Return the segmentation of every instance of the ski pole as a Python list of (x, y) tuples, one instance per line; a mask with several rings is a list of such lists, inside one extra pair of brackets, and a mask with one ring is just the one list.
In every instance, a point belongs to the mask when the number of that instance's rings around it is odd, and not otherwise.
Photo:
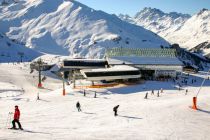
[(9, 112), (7, 116), (7, 119), (5, 124), (5, 128), (6, 128), (8, 124), (8, 120), (9, 122), (11, 117), (12, 112)]
[(6, 122), (5, 125), (5, 129), (7, 126), (7, 125), (9, 117), (9, 113), (8, 113)]
[(9, 119), (9, 126), (8, 126), (10, 129), (11, 124), (12, 112), (10, 112)]

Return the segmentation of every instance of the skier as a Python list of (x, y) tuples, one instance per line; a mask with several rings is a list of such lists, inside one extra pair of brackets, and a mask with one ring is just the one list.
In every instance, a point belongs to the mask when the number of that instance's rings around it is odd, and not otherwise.
[(186, 89), (185, 95), (187, 95), (188, 91), (188, 89)]
[(158, 89), (157, 96), (157, 97), (161, 97), (159, 95), (159, 91)]
[(145, 99), (149, 98), (148, 97), (148, 92), (147, 92), (144, 98)]
[(151, 95), (154, 95), (154, 90), (152, 90), (151, 93)]
[(16, 129), (15, 122), (17, 122), (20, 130), (24, 130), (23, 129), (19, 121), (20, 116), (20, 112), (17, 105), (15, 107), (14, 120), (12, 122), (13, 127), (10, 129)]
[(79, 100), (76, 104), (76, 108), (78, 109), (78, 112), (82, 111), (81, 108), (81, 104), (80, 106)]
[(161, 93), (163, 93), (163, 88), (161, 88)]
[(118, 105), (113, 108), (114, 114), (114, 116), (117, 116), (117, 114), (118, 116), (117, 111), (119, 107), (119, 105)]
[(86, 91), (84, 89), (83, 93), (85, 97), (86, 95)]
[(95, 90), (94, 97), (95, 99), (96, 97), (96, 92)]

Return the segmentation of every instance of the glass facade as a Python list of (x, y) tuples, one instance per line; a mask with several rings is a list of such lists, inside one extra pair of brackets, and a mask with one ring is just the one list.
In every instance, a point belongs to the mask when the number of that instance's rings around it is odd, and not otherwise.
[(140, 71), (106, 71), (102, 72), (85, 72), (85, 75), (88, 77), (98, 77), (113, 76), (119, 76), (134, 75), (140, 75)]
[(106, 51), (106, 55), (107, 57), (124, 56), (132, 56), (149, 57), (176, 57), (176, 50), (174, 49), (167, 49), (151, 48), (110, 48), (112, 49), (107, 49)]

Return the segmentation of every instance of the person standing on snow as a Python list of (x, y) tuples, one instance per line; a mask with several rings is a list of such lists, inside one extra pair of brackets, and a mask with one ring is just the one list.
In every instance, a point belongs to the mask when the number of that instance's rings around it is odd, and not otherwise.
[(117, 111), (119, 107), (119, 105), (118, 105), (113, 108), (114, 114), (114, 116), (117, 116), (117, 114), (118, 116)]
[(21, 125), (19, 121), (20, 116), (20, 112), (18, 107), (16, 104), (15, 108), (14, 119), (12, 122), (12, 126), (13, 125), (12, 129), (16, 129), (16, 127), (15, 123), (18, 123), (19, 129), (23, 130)]
[(158, 97), (160, 97), (160, 94), (158, 89), (157, 96)]
[(152, 90), (151, 93), (151, 95), (154, 95), (154, 90)]
[(76, 108), (78, 109), (78, 112), (82, 111), (81, 108), (81, 104), (80, 106), (79, 100), (76, 104)]
[(188, 89), (186, 89), (185, 95), (187, 95), (188, 91)]
[(144, 99), (147, 99), (148, 97), (148, 91), (145, 95)]

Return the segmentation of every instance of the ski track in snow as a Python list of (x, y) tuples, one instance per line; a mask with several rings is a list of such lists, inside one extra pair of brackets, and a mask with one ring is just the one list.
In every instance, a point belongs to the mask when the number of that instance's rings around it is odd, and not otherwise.
[[(135, 140), (144, 139), (153, 140), (160, 140), (164, 139), (171, 140), (183, 139), (198, 140), (203, 140), (210, 139), (210, 100), (209, 89), (210, 81), (207, 80), (198, 97), (198, 107), (202, 110), (196, 111), (189, 108), (192, 103), (192, 97), (195, 96), (202, 81), (201, 75), (196, 75), (197, 82), (193, 84), (190, 83), (183, 87), (184, 90), (178, 91), (172, 81), (164, 82), (149, 81), (142, 85), (135, 85), (127, 87), (120, 87), (109, 89), (87, 89), (87, 95), (84, 97), (81, 90), (74, 90), (69, 86), (66, 87), (67, 95), (62, 97), (62, 82), (58, 80), (49, 78), (42, 84), (53, 91), (42, 89), (36, 89), (37, 81), (36, 72), (29, 74), (30, 71), (28, 63), (24, 64), (1, 64), (0, 69), (0, 85), (3, 85), (0, 90), (9, 89), (17, 96), (0, 98), (0, 140), (6, 139), (9, 140), (17, 139), (26, 140), (66, 139), (89, 140), (105, 140), (109, 139), (120, 140), (126, 140), (130, 139)], [(20, 121), (25, 131), (15, 130), (8, 130), (9, 124), (5, 127), (8, 115), (8, 112), (14, 111), (14, 105), (19, 105), (21, 113)], [(112, 109), (116, 104), (120, 105), (118, 112), (119, 116), (114, 117)], [(77, 112), (75, 105), (78, 100), (81, 105), (82, 112)], [(157, 91), (163, 88), (164, 92), (157, 98)], [(25, 92), (19, 95), (17, 89), (23, 89)], [(40, 100), (36, 100), (37, 91), (40, 92)], [(144, 100), (145, 92), (149, 93), (148, 99)], [(156, 95), (151, 95), (151, 89), (154, 89)], [(94, 98), (94, 90), (97, 90), (97, 98)], [(189, 93), (185, 95), (185, 89), (189, 89)], [(4, 92), (0, 92), (0, 97), (4, 94)]]

